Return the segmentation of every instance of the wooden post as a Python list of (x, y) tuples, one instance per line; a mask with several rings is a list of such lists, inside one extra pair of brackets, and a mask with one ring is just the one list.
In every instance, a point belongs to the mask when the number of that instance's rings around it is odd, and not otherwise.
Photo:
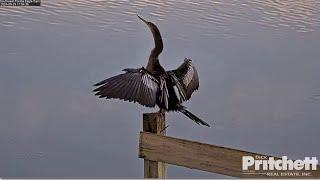
[[(159, 161), (175, 165), (209, 172), (216, 173), (239, 178), (277, 178), (275, 179), (284, 178), (300, 178), (298, 179), (310, 178), (315, 179), (320, 177), (320, 166), (318, 165), (315, 170), (304, 170), (306, 169), (298, 170), (254, 170), (254, 166), (250, 166), (248, 170), (242, 170), (243, 156), (259, 157), (264, 159), (268, 159), (273, 156), (275, 161), (281, 159), (280, 157), (245, 151), (236, 149), (213, 145), (182, 139), (145, 132), (140, 132), (140, 142), (139, 157), (154, 161)], [(260, 164), (260, 168), (262, 169), (262, 164)]]
[[(165, 135), (166, 133), (165, 127), (166, 129), (165, 113), (144, 113), (143, 116), (143, 131), (153, 133), (159, 135)], [(145, 158), (144, 163), (144, 178), (158, 178), (163, 179), (167, 177), (167, 164), (162, 162), (147, 160)]]

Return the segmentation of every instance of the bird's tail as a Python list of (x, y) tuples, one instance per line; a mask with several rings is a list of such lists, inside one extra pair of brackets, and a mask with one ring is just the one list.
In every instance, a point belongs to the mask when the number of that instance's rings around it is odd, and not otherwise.
[(196, 123), (200, 125), (204, 125), (205, 126), (210, 127), (210, 125), (204, 121), (199, 118), (195, 115), (186, 109), (186, 107), (182, 106), (181, 105), (178, 109), (178, 111), (179, 111), (188, 117)]

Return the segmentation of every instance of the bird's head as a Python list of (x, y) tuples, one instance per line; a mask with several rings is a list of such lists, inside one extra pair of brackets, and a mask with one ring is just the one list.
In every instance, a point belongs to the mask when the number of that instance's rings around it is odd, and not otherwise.
[(155, 44), (155, 48), (152, 51), (150, 55), (153, 59), (157, 59), (157, 58), (162, 51), (163, 49), (163, 44), (160, 32), (156, 25), (151, 22), (145, 20), (141, 17), (138, 15), (137, 15), (139, 19), (143, 21), (149, 28), (152, 33), (154, 40)]
[(147, 21), (141, 17), (142, 16), (137, 15), (139, 19), (145, 23), (149, 28), (152, 32), (153, 31), (156, 29), (157, 29), (156, 25), (151, 22)]

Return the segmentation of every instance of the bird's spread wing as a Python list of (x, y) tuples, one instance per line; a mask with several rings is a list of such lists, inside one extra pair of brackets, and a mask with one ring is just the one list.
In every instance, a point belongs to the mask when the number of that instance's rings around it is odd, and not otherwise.
[(189, 100), (193, 92), (199, 88), (199, 81), (198, 74), (196, 69), (192, 63), (192, 60), (188, 59), (185, 59), (183, 63), (177, 69), (170, 71), (167, 72), (170, 77), (177, 87), (182, 101), (186, 101)]
[(143, 69), (125, 69), (126, 73), (115, 76), (95, 84), (95, 86), (100, 86), (94, 90), (99, 98), (115, 98), (122, 99), (126, 101), (130, 101), (137, 102), (142, 105), (149, 107), (154, 107), (156, 103), (157, 99), (157, 95), (159, 91), (159, 83), (157, 79), (156, 79)]

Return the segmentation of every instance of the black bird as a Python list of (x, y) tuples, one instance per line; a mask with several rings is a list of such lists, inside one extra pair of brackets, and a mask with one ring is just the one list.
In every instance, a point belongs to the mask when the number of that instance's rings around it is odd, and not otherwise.
[(156, 25), (151, 22), (149, 22), (138, 16), (149, 28), (153, 35), (155, 46), (152, 50), (146, 68), (142, 67), (137, 69), (128, 68), (123, 70), (125, 73), (106, 79), (94, 85), (95, 86), (100, 86), (94, 90), (99, 98), (116, 98), (132, 102), (137, 102), (142, 105), (149, 107), (154, 107), (156, 104), (160, 109), (160, 111), (177, 111), (181, 112), (198, 124), (204, 125), (210, 127), (210, 125), (199, 118), (186, 109), (186, 107), (182, 105), (182, 102), (189, 100), (193, 92), (199, 88), (199, 80), (196, 68), (195, 68), (190, 59), (185, 59), (183, 63), (176, 70), (167, 71), (160, 65), (158, 57), (163, 49), (163, 44), (160, 32)]

